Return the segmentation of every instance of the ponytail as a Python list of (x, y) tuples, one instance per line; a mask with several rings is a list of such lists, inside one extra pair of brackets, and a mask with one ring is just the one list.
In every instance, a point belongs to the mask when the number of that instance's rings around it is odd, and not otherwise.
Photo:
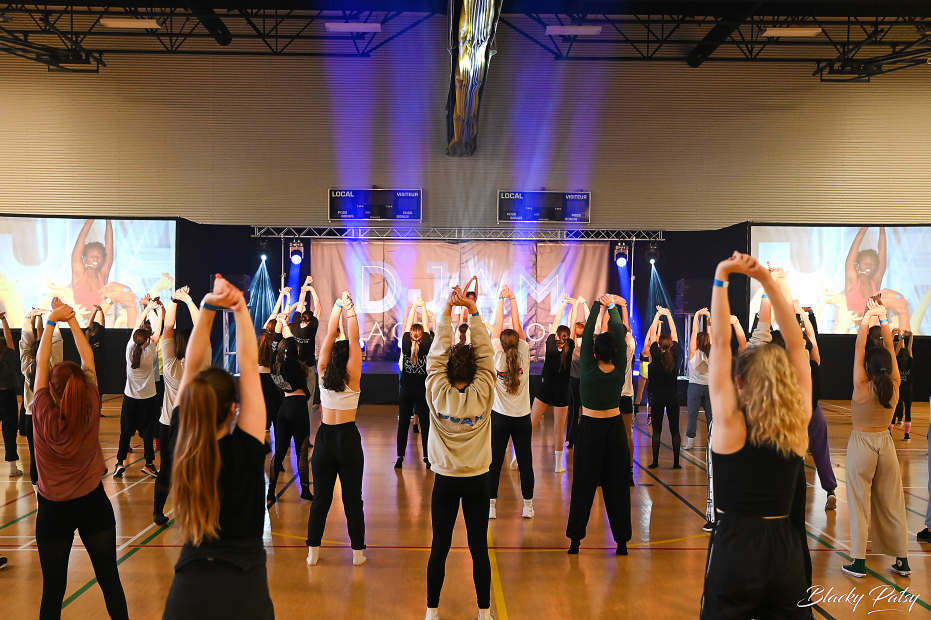
[(568, 344), (571, 334), (570, 328), (561, 324), (557, 329), (556, 333), (557, 337), (563, 344), (560, 359), (560, 369), (564, 371), (564, 370), (568, 369), (571, 363), (570, 352), (569, 354), (570, 348)]
[(73, 446), (80, 442), (86, 426), (88, 401), (86, 390), (85, 375), (81, 367), (74, 363), (66, 361), (58, 364), (52, 369), (49, 382), (50, 392), (54, 402), (58, 405), (61, 417), (68, 434), (68, 445)]
[(140, 368), (142, 355), (146, 344), (147, 344), (151, 334), (147, 329), (141, 328), (134, 331), (132, 337), (134, 345), (130, 355), (131, 361), (131, 368), (136, 369)]
[(676, 360), (671, 350), (673, 341), (669, 334), (663, 334), (659, 336), (658, 343), (661, 353), (661, 360), (664, 371), (668, 373), (672, 372), (676, 367)]
[(511, 395), (518, 395), (520, 387), (520, 380), (522, 372), (518, 348), (519, 342), (519, 335), (514, 329), (506, 329), (501, 332), (500, 339), (501, 345), (504, 350), (507, 369), (503, 381), (507, 393)]
[(889, 351), (882, 347), (873, 347), (866, 352), (865, 361), (866, 370), (880, 403), (884, 408), (892, 409), (892, 399), (895, 393), (895, 387), (890, 374), (894, 360)]
[(199, 546), (204, 539), (217, 538), (219, 533), (220, 496), (217, 484), (221, 466), (221, 461), (217, 435), (218, 428), (227, 421), (235, 404), (235, 385), (228, 373), (218, 368), (209, 368), (202, 372), (186, 386), (180, 398), (179, 425), (173, 475), (173, 485), (175, 492), (178, 521), (183, 538)]
[(461, 323), (458, 329), (459, 335), (459, 344), (466, 344), (466, 335), (469, 329), (468, 323)]
[(411, 343), (411, 348), (410, 363), (413, 365), (417, 365), (420, 360), (419, 355), (419, 350), (422, 338), (423, 338), (424, 332), (423, 326), (419, 324), (413, 324), (410, 329)]

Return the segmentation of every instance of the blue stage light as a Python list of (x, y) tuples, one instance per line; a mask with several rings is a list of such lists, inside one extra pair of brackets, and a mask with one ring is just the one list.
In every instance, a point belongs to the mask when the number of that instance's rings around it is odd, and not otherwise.
[(629, 247), (624, 243), (620, 243), (616, 246), (615, 253), (615, 261), (618, 268), (622, 268), (626, 266), (628, 262), (629, 251)]
[(622, 268), (626, 266), (628, 261), (626, 256), (621, 255), (616, 258), (616, 264), (618, 268)]
[(302, 259), (302, 257), (298, 254), (293, 254), (291, 257), (291, 262), (296, 265), (301, 263)]
[(290, 256), (292, 264), (298, 265), (302, 262), (303, 256), (303, 244), (297, 240), (293, 240), (290, 245)]
[(264, 261), (268, 260), (267, 259), (267, 255), (263, 254), (261, 256), (261, 260)]

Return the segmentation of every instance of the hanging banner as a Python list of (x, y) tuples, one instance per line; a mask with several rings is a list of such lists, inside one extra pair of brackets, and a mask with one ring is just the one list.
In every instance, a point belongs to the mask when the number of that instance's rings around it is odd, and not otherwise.
[[(421, 296), (427, 303), (427, 307), (437, 315), (442, 313), (450, 288), (455, 285), (464, 286), (474, 275), (478, 282), (478, 308), (486, 322), (492, 324), (499, 291), (506, 284), (515, 294), (521, 321), (530, 344), (532, 359), (542, 360), (545, 341), (565, 296), (582, 296), (589, 302), (608, 291), (609, 244), (605, 242), (582, 242), (560, 243), (493, 241), (446, 242), (438, 241), (366, 241), (324, 240), (310, 243), (311, 274), (323, 308), (318, 335), (318, 347), (323, 338), (332, 305), (345, 289), (351, 293), (360, 322), (360, 337), (365, 342), (365, 360), (397, 360), (401, 325), (408, 302)], [(570, 309), (567, 305), (557, 324), (568, 324)], [(509, 306), (505, 307), (505, 325), (510, 326)]]

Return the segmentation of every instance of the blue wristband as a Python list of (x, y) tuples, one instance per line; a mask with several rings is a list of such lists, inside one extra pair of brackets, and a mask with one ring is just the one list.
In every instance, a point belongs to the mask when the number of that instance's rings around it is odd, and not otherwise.
[(470, 315), (473, 317), (477, 317), (481, 315), (479, 314), (481, 313), (477, 312)]
[(202, 302), (201, 307), (201, 309), (208, 310), (215, 312), (222, 311), (226, 309), (221, 307), (220, 307), (204, 302)]
[(763, 294), (762, 297), (762, 299), (769, 299), (769, 296), (765, 294)]
[(612, 302), (611, 304), (607, 306), (608, 311), (609, 310), (615, 308), (616, 308), (616, 303)]
[(53, 327), (57, 325), (58, 324), (54, 321), (47, 320), (46, 323), (47, 326), (53, 326)]
[(888, 320), (886, 319), (882, 319), (878, 322), (882, 325), (887, 324), (888, 322)]
[(129, 286), (124, 286), (123, 292), (128, 292), (130, 290)]
[(713, 284), (714, 288), (715, 287), (727, 288), (729, 283), (727, 281), (723, 281), (718, 279), (714, 279)]

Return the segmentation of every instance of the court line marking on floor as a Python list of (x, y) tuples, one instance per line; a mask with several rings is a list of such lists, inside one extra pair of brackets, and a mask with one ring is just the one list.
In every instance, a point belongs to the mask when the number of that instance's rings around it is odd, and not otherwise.
[(503, 587), (498, 569), (491, 530), (490, 527), (487, 531), (488, 556), (491, 568), (492, 588), (494, 595), (499, 620), (508, 620), (508, 615), (503, 592)]

